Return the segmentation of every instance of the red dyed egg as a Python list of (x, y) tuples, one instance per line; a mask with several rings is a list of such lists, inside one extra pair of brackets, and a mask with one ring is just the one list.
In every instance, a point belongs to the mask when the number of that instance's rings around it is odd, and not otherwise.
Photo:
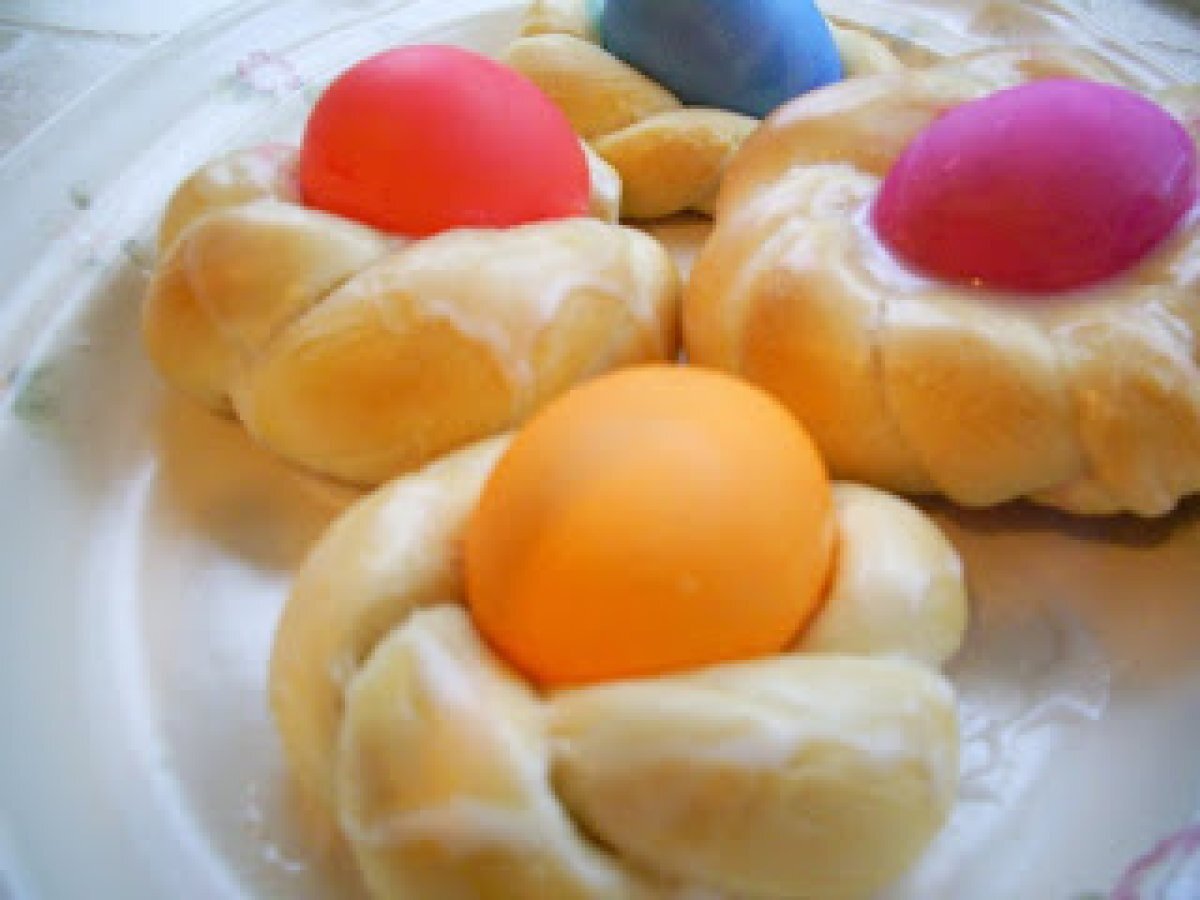
[(884, 243), (904, 261), (935, 276), (1011, 290), (1041, 292), (1069, 290), (1112, 276), (1132, 266), (1168, 235), (1197, 197), (1196, 149), (1186, 129), (1156, 104), (1122, 87), (1072, 80), (1047, 80), (1009, 89), (950, 110), (921, 133), (898, 158), (885, 180), (873, 208), (873, 223)]
[(389, 50), (359, 63), (338, 77), (321, 96), (308, 121), (300, 156), (299, 181), (305, 203), (395, 233), (420, 237), (456, 227), (504, 227), (527, 222), (585, 214), (589, 205), (590, 179), (582, 148), (564, 116), (535, 85), (519, 73), (478, 54), (450, 46), (422, 45)]

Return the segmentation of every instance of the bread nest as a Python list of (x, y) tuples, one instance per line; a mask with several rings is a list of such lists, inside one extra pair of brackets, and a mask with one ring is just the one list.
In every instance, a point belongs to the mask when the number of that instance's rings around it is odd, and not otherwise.
[(169, 383), (215, 410), (234, 413), (254, 438), (289, 461), (339, 479), (370, 486), (476, 440), (508, 430), (549, 399), (580, 380), (626, 363), (676, 358), (680, 280), (668, 253), (652, 238), (614, 222), (620, 179), (591, 154), (594, 217), (542, 222), (505, 229), (460, 229), (410, 242), (301, 204), (294, 175), (296, 150), (267, 144), (212, 161), (180, 185), (170, 201), (159, 233), (159, 257), (143, 309), (143, 334), (149, 355)]
[(908, 867), (943, 822), (954, 799), (958, 772), (958, 733), (954, 691), (938, 670), (962, 642), (967, 603), (959, 558), (934, 524), (909, 503), (867, 487), (835, 485), (835, 513), (841, 544), (820, 613), (793, 646), (777, 656), (664, 676), (542, 692), (485, 646), (463, 605), (462, 539), (465, 523), (509, 438), (497, 437), (457, 452), (367, 495), (332, 525), (300, 571), (275, 636), (269, 695), (290, 768), (313, 807), (334, 819), (374, 897), (547, 899), (705, 897), (837, 899), (866, 896)]
[[(634, 219), (657, 218), (688, 210), (710, 214), (724, 169), (742, 142), (758, 127), (759, 119), (724, 110), (686, 106), (668, 90), (601, 47), (585, 0), (534, 0), (526, 12), (521, 36), (506, 49), (502, 59), (536, 83), (565, 114), (575, 131), (591, 144), (596, 153), (615, 168), (622, 179), (621, 216)], [(855, 27), (833, 25), (832, 30), (848, 78), (903, 68), (902, 61), (879, 40)]]
[[(772, 391), (807, 425), (835, 475), (903, 492), (940, 493), (963, 505), (982, 507), (1021, 497), (1073, 512), (1164, 514), (1183, 496), (1200, 490), (1200, 217), (1194, 209), (1164, 243), (1126, 274), (1046, 302), (994, 294), (917, 275), (902, 266), (877, 242), (867, 212), (890, 165), (911, 138), (949, 107), (1010, 86), (1052, 76), (1141, 84), (1125, 70), (1088, 51), (1043, 47), (979, 53), (922, 70), (903, 70), (836, 85), (786, 104), (747, 141), (726, 175), (712, 235), (693, 269), (684, 304), (685, 349), (693, 361), (733, 372)], [(1200, 138), (1200, 87), (1174, 86), (1146, 92)]]

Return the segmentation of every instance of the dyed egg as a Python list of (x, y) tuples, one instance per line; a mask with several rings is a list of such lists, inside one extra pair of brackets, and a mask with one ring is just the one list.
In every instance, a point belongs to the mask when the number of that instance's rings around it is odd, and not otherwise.
[(788, 99), (842, 78), (841, 61), (828, 24), (810, 0), (606, 0), (602, 18), (603, 43), (608, 50), (669, 89), (687, 105), (722, 108), (761, 118)]
[(533, 221), (586, 214), (591, 184), (582, 148), (564, 116), (533, 83), (515, 71), (478, 54), (448, 46), (407, 46), (370, 57), (339, 76), (320, 97), (309, 118), (300, 154), (299, 180), (304, 203), (395, 233), (419, 237), (458, 227), (505, 227)]
[(677, 366), (647, 366), (620, 370), (574, 389), (556, 400), (519, 432), (487, 484), (468, 528), (465, 549), (468, 606), (481, 633), (504, 657), (538, 683), (552, 686), (655, 674), (778, 652), (792, 641), (820, 604), (836, 534), (827, 475), (810, 439), (784, 407), (760, 389), (711, 370)]
[(1128, 269), (1164, 239), (1195, 201), (1197, 186), (1196, 148), (1185, 129), (1160, 107), (1137, 94), (1116, 86), (1072, 80), (1047, 80), (1009, 89), (950, 110), (924, 130), (902, 153), (885, 178), (872, 211), (874, 225), (883, 242), (900, 258), (934, 276), (1016, 291), (1053, 292), (1085, 286)]

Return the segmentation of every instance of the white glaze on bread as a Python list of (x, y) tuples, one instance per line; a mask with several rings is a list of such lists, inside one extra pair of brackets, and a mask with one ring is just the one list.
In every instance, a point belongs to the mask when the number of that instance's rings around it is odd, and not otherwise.
[[(163, 250), (143, 308), (143, 330), (149, 354), (169, 382), (214, 409), (235, 412), (251, 434), (279, 455), (315, 471), (357, 483), (373, 484), (455, 448), (514, 426), (539, 405), (577, 381), (624, 363), (669, 359), (677, 355), (678, 277), (667, 251), (643, 233), (594, 218), (576, 218), (494, 230), (459, 230), (409, 242), (342, 218), (304, 207), (296, 200), (290, 153), (275, 147), (247, 150), (212, 162), (179, 187), (163, 221)], [(617, 182), (607, 165), (592, 157), (600, 212), (610, 211)]]

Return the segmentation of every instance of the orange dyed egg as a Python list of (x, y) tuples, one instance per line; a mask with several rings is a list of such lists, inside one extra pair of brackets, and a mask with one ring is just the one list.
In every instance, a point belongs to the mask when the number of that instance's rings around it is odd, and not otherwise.
[(468, 528), (466, 543), (467, 597), (477, 627), (498, 652), (536, 682), (551, 686), (651, 675), (778, 652), (789, 644), (820, 604), (836, 538), (829, 482), (824, 466), (806, 433), (782, 406), (760, 389), (714, 371), (667, 365), (623, 369), (572, 390), (547, 407), (518, 434), (488, 482)]

